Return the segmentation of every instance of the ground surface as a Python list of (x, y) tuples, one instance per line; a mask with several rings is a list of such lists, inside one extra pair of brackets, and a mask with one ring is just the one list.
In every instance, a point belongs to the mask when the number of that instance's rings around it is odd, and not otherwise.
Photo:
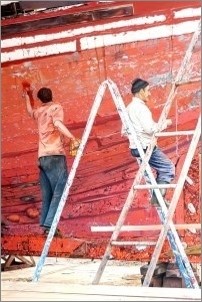
[[(143, 264), (126, 261), (121, 261), (109, 260), (100, 281), (98, 285), (91, 285), (100, 264), (100, 260), (80, 259), (47, 258), (43, 267), (38, 282), (33, 282), (32, 280), (36, 267), (25, 268), (11, 271), (2, 272), (1, 279), (2, 286), (1, 299), (3, 301), (93, 301), (201, 301), (200, 297), (201, 293), (200, 290), (176, 288), (169, 288), (169, 291), (165, 288), (146, 288), (141, 286), (141, 281), (140, 268)], [(35, 257), (36, 264), (40, 258)]]

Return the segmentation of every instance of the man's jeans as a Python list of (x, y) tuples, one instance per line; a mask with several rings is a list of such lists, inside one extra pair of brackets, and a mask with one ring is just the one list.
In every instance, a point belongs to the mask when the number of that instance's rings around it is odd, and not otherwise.
[(40, 180), (40, 184), (42, 196), (42, 207), (41, 212), (40, 225), (46, 227), (51, 227), (52, 223), (60, 201), (68, 176), (66, 161), (66, 157), (62, 155), (53, 155), (51, 156), (45, 156), (39, 158)]
[[(157, 147), (154, 147), (154, 148), (148, 163), (152, 168), (156, 170), (156, 182), (159, 183), (169, 183), (174, 179), (175, 175), (175, 167), (171, 160)], [(138, 149), (131, 149), (131, 152), (132, 156), (137, 157), (140, 161), (141, 163), (141, 158), (139, 154)], [(146, 172), (145, 170), (145, 177), (148, 183), (151, 183)], [(144, 149), (144, 153), (146, 153), (146, 149)]]

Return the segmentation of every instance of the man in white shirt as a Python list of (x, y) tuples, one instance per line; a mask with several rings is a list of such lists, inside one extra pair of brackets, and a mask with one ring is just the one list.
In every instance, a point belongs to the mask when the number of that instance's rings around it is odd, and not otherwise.
[[(167, 118), (160, 130), (157, 123), (153, 120), (151, 112), (147, 105), (148, 100), (150, 95), (149, 87), (149, 83), (147, 81), (137, 78), (132, 83), (131, 91), (133, 95), (132, 101), (127, 107), (128, 114), (136, 133), (137, 138), (142, 146), (144, 152), (146, 153), (147, 148), (151, 141), (153, 134), (161, 131), (165, 129), (172, 124), (171, 120)], [(175, 173), (175, 167), (171, 160), (164, 154), (160, 148), (156, 145), (153, 150), (153, 151), (149, 160), (149, 164), (152, 168), (156, 170), (156, 182), (159, 184), (168, 184), (174, 179)], [(131, 134), (125, 131), (124, 127), (122, 127), (122, 135), (126, 135), (129, 140), (129, 147), (131, 151), (132, 156), (137, 158), (141, 160), (137, 147), (135, 143), (134, 138)], [(159, 206), (155, 193), (153, 193), (151, 203), (156, 206)], [(161, 193), (164, 198), (166, 193), (166, 189), (160, 189)], [(147, 176), (146, 171), (144, 176)]]

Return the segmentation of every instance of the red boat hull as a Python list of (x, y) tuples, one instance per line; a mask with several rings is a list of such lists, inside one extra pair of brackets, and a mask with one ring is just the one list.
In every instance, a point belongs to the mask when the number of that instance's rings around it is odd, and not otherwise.
[[(2, 65), (2, 219), (6, 226), (2, 228), (2, 253), (12, 253), (24, 255), (40, 255), (45, 241), (39, 222), (41, 203), (37, 164), (37, 128), (34, 122), (27, 116), (22, 95), (22, 82), (26, 80), (32, 85), (35, 94), (40, 87), (47, 86), (53, 90), (54, 98), (64, 106), (65, 114), (65, 124), (77, 137), (81, 138), (94, 100), (100, 84), (107, 78), (111, 78), (117, 85), (126, 105), (131, 101), (130, 84), (135, 77), (140, 76), (148, 80), (151, 84), (152, 98), (149, 105), (154, 113), (154, 120), (158, 120), (171, 88), (171, 82), (175, 77), (190, 42), (193, 32), (189, 27), (195, 26), (199, 19), (197, 12), (200, 6), (196, 1), (177, 2), (173, 3), (163, 1), (164, 5), (159, 2), (150, 2), (143, 8), (140, 2), (121, 3), (127, 8), (115, 11), (117, 15), (92, 22), (55, 26), (48, 29), (27, 30), (19, 34), (12, 35), (7, 26), (24, 22), (24, 26), (39, 19), (40, 14), (3, 21), (2, 28), (6, 30), (3, 36)], [(131, 157), (128, 147), (128, 141), (120, 136), (121, 121), (109, 92), (107, 91), (97, 115), (58, 225), (65, 238), (54, 238), (49, 251), (49, 256), (75, 256), (96, 258), (102, 256), (111, 233), (91, 233), (91, 226), (115, 225), (128, 194), (138, 168), (136, 161)], [(201, 47), (198, 41), (193, 53), (184, 84), (180, 85), (169, 115), (174, 123), (170, 130), (191, 130), (195, 128), (200, 110), (200, 59)], [(199, 168), (199, 150), (198, 148), (188, 174), (195, 184), (191, 186), (186, 183), (177, 206), (174, 219), (175, 224), (200, 223)], [(147, 225), (160, 224), (156, 209), (150, 205), (148, 191), (139, 191), (125, 222), (126, 225)], [(175, 163), (179, 157), (176, 179), (178, 179), (190, 142), (191, 137), (169, 137), (159, 139), (159, 144)], [(136, 246), (132, 248), (114, 248), (113, 255), (118, 259), (149, 261), (153, 250), (153, 245), (140, 249)], [(123, 240), (147, 241), (157, 241), (159, 231), (139, 231), (131, 233), (120, 233)], [(189, 247), (200, 245), (200, 231), (179, 230), (181, 240)], [(87, 8), (73, 8), (72, 10), (51, 12), (46, 16), (58, 18), (76, 12), (99, 10), (106, 8), (107, 4), (91, 5)], [(160, 257), (166, 259), (170, 258), (168, 241), (166, 242)], [(200, 255), (195, 252), (188, 255), (194, 263), (200, 260)], [(69, 171), (74, 159), (69, 154), (67, 144), (67, 160)], [(58, 33), (64, 33), (67, 37), (59, 38)], [(189, 210), (190, 202), (194, 207), (194, 212)], [(62, 43), (66, 43), (67, 51), (63, 50)], [(88, 33), (82, 33), (91, 25), (93, 29), (88, 29)], [(71, 30), (79, 30), (71, 37)], [(125, 18), (120, 14), (129, 13)], [(117, 5), (111, 3), (109, 9)], [(191, 9), (194, 13), (187, 17)], [(172, 198), (172, 190), (167, 194)], [(141, 38), (135, 36), (138, 31)], [(103, 30), (98, 25), (108, 28)], [(27, 27), (18, 27), (22, 30)]]

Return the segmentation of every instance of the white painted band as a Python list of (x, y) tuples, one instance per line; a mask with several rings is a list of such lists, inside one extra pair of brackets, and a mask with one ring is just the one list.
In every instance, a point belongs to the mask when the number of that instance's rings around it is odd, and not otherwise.
[[(94, 49), (101, 47), (130, 43), (140, 41), (144, 41), (154, 39), (164, 38), (172, 36), (176, 36), (193, 33), (198, 27), (198, 20), (192, 20), (194, 21), (189, 21), (171, 25), (164, 25), (133, 31), (126, 31), (116, 34), (109, 34), (96, 36), (86, 37), (80, 39), (80, 46), (81, 50)], [(46, 46), (42, 46), (26, 49), (20, 49), (1, 53), (1, 62), (13, 61), (17, 60), (37, 57), (41, 57), (51, 55), (63, 53), (73, 52), (77, 51), (76, 45), (76, 41), (72, 41), (72, 42), (53, 44)]]
[(96, 32), (102, 32), (107, 30), (125, 27), (143, 25), (156, 23), (165, 21), (166, 17), (164, 15), (160, 15), (158, 16), (154, 16), (135, 18), (130, 20), (120, 21), (109, 23), (108, 23), (101, 25), (88, 26), (80, 28), (73, 29), (66, 31), (62, 31), (57, 33), (38, 35), (27, 37), (21, 37), (6, 39), (2, 39), (1, 46), (1, 48), (5, 48), (21, 46), (31, 44), (43, 42), (56, 40), (59, 39), (75, 37), (77, 36), (89, 34)]
[(183, 22), (179, 24), (169, 25), (163, 25), (149, 28), (140, 30), (124, 32), (117, 34), (111, 34), (81, 38), (80, 41), (82, 50), (97, 48), (105, 46), (109, 46), (128, 43), (148, 40), (162, 38), (170, 37), (171, 36), (175, 36), (192, 33), (197, 29), (198, 25), (198, 20)]
[(19, 49), (9, 52), (1, 53), (1, 62), (13, 61), (18, 60), (31, 58), (38, 57), (44, 57), (50, 55), (58, 54), (62, 53), (75, 52), (76, 50), (76, 41), (72, 41), (72, 42), (56, 44), (45, 46), (36, 47), (28, 49)]
[(175, 11), (174, 14), (174, 18), (180, 18), (195, 17), (200, 17), (201, 15), (201, 8), (185, 8), (187, 9), (183, 9), (179, 11)]

